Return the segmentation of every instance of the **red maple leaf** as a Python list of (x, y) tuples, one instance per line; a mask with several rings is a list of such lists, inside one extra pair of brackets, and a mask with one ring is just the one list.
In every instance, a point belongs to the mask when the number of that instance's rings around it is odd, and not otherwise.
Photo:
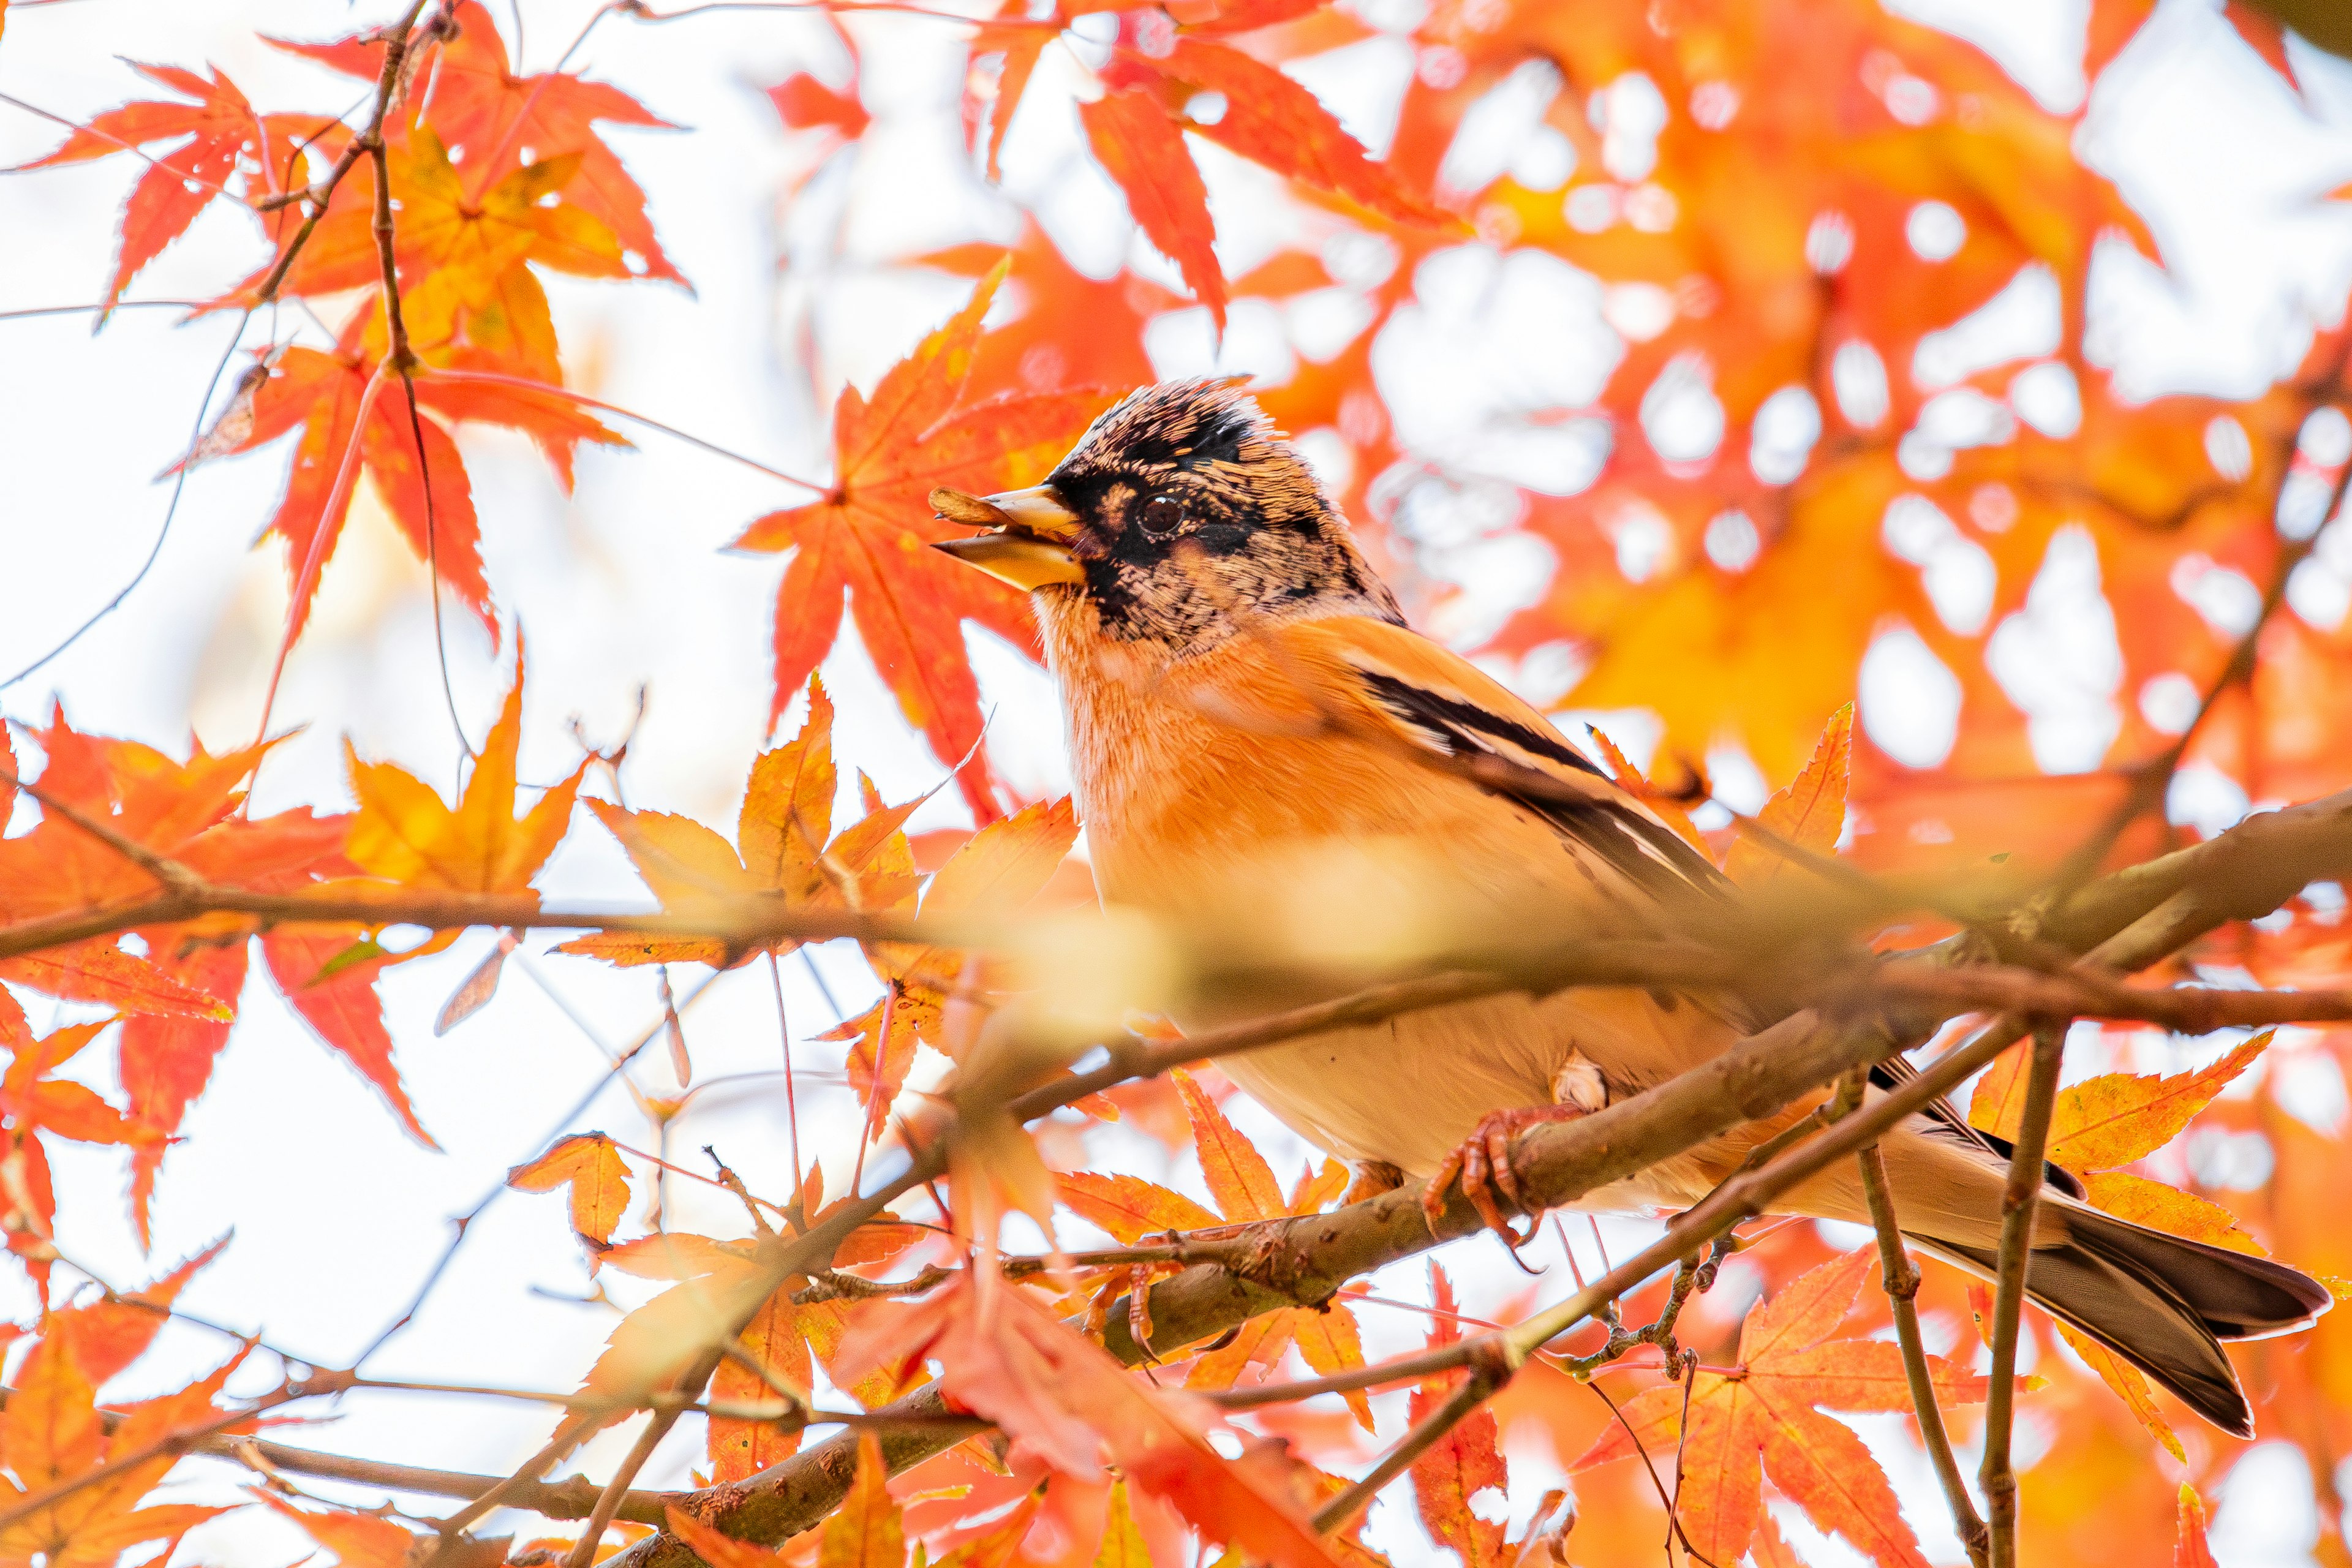
[(974, 620), (1025, 648), (1034, 648), (1034, 631), (1023, 596), (923, 547), (962, 531), (934, 518), (927, 496), (939, 484), (983, 494), (1041, 479), (1108, 398), (1097, 393), (1008, 394), (971, 405), (961, 402), (985, 314), (1008, 266), (1002, 261), (982, 281), (967, 305), (883, 376), (870, 397), (845, 386), (835, 406), (836, 484), (824, 499), (757, 518), (734, 542), (737, 549), (793, 552), (780, 590), (775, 624), (776, 668), (772, 721), (832, 648), (845, 600), (868, 652), (899, 700), (902, 710), (944, 763), (962, 764), (958, 783), (983, 822), (1001, 814), (988, 786), (977, 687), (962, 644), (961, 621)]
[(159, 85), (195, 100), (193, 104), (157, 100), (132, 102), (98, 115), (85, 127), (78, 128), (58, 150), (26, 166), (40, 167), (101, 157), (164, 141), (180, 142), (152, 159), (133, 187), (123, 215), (117, 262), (103, 298), (110, 309), (132, 277), (188, 228), (205, 205), (223, 195), (242, 168), (258, 172), (273, 195), (295, 184), (295, 173), (313, 138), (336, 123), (331, 116), (257, 113), (233, 81), (214, 67), (210, 79), (176, 67), (135, 64), (131, 68)]

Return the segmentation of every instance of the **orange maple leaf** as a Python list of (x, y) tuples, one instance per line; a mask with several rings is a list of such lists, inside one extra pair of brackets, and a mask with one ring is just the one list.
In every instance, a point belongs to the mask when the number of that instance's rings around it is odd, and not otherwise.
[[(1690, 1387), (1662, 1384), (1624, 1403), (1622, 1421), (1571, 1466), (1571, 1474), (1633, 1455), (1641, 1448), (1683, 1455), (1678, 1515), (1693, 1551), (1718, 1563), (1736, 1563), (1747, 1550), (1760, 1516), (1759, 1485), (1765, 1474), (1823, 1531), (1836, 1533), (1887, 1568), (1926, 1568), (1916, 1542), (1875, 1458), (1851, 1428), (1818, 1412), (1817, 1405), (1854, 1412), (1909, 1410), (1909, 1395), (1900, 1349), (1885, 1341), (1829, 1339), (1848, 1313), (1877, 1255), (1865, 1247), (1812, 1268), (1751, 1311), (1743, 1326), (1736, 1367), (1728, 1372), (1695, 1371)], [(1987, 1380), (1932, 1355), (1928, 1366), (1940, 1399), (1971, 1404), (1986, 1397)]]
[[(1248, 1138), (1230, 1121), (1192, 1075), (1179, 1068), (1170, 1074), (1192, 1126), (1204, 1179), (1225, 1223), (1241, 1223), (1312, 1212), (1331, 1197), (1334, 1174), (1344, 1177), (1344, 1168), (1330, 1161), (1303, 1175), (1294, 1200), (1286, 1203), (1270, 1166)], [(1328, 1375), (1364, 1365), (1360, 1322), (1347, 1303), (1333, 1299), (1319, 1308), (1289, 1308), (1254, 1319), (1234, 1340), (1198, 1359), (1185, 1379), (1187, 1388), (1226, 1389), (1253, 1363), (1270, 1366), (1291, 1345), (1318, 1374)], [(1190, 1202), (1179, 1194), (1142, 1183), (1124, 1189), (1131, 1200), (1168, 1210)], [(1360, 1426), (1368, 1432), (1374, 1428), (1368, 1395), (1356, 1389), (1342, 1396)]]
[(227, 1510), (192, 1503), (136, 1507), (179, 1461), (165, 1440), (216, 1419), (215, 1396), (244, 1357), (240, 1354), (190, 1385), (137, 1405), (108, 1432), (96, 1407), (96, 1384), (77, 1358), (68, 1335), (50, 1334), (36, 1345), (18, 1373), (0, 1425), (0, 1436), (14, 1479), (0, 1478), (0, 1508), (11, 1507), (52, 1486), (88, 1475), (108, 1461), (161, 1448), (66, 1495), (0, 1531), (0, 1558), (23, 1562), (37, 1556), (62, 1568), (98, 1568), (141, 1543), (176, 1540), (192, 1528)]
[(1100, 1474), (1106, 1451), (1133, 1486), (1169, 1500), (1206, 1539), (1232, 1544), (1252, 1559), (1283, 1568), (1338, 1568), (1337, 1559), (1290, 1500), (1295, 1468), (1270, 1444), (1260, 1444), (1228, 1460), (1208, 1440), (1216, 1425), (1214, 1412), (1188, 1395), (1150, 1387), (1119, 1366), (1102, 1347), (1051, 1316), (1019, 1286), (1001, 1281), (983, 1313), (970, 1274), (960, 1272), (948, 1286), (905, 1311), (877, 1321), (842, 1351), (845, 1363), (866, 1363), (908, 1353), (938, 1361), (944, 1387), (968, 1407), (994, 1421), (1061, 1472), (1089, 1479)]
[[(386, 154), (393, 198), (399, 214), (393, 248), (405, 310), (413, 312), (427, 342), (445, 335), (425, 325), (465, 309), (478, 311), (495, 305), (513, 272), (529, 261), (575, 275), (607, 276), (620, 270), (621, 242), (601, 220), (562, 199), (584, 162), (582, 153), (538, 153), (538, 161), (522, 163), (478, 194), (470, 192), (435, 130), (420, 124)], [(362, 163), (338, 188), (336, 200), (288, 273), (285, 288), (315, 296), (370, 285), (381, 279), (380, 254), (373, 228), (372, 164)], [(543, 321), (548, 308), (542, 292), (527, 310)]]
[[(519, 820), (515, 816), (524, 678), (522, 652), (518, 645), (513, 682), (456, 807), (447, 806), (432, 787), (395, 764), (363, 762), (347, 741), (346, 763), (359, 808), (352, 818), (344, 852), (362, 872), (405, 888), (481, 892), (523, 893), (565, 832), (586, 762), (542, 795)], [(424, 946), (447, 945), (436, 937)]]
[[(1843, 828), (1853, 739), (1853, 706), (1850, 702), (1834, 713), (1822, 733), (1811, 761), (1792, 783), (1771, 798), (1755, 818), (1760, 826), (1798, 847), (1825, 856), (1832, 853)], [(1734, 843), (1725, 863), (1726, 875), (1745, 888), (1759, 888), (1780, 877), (1790, 861), (1769, 845), (1743, 837)]]
[(315, 1511), (299, 1509), (273, 1493), (259, 1492), (259, 1500), (302, 1529), (319, 1546), (335, 1554), (337, 1568), (401, 1568), (418, 1544), (419, 1537), (394, 1521), (378, 1516), (341, 1510)]
[(632, 1202), (629, 1169), (611, 1140), (600, 1131), (563, 1137), (538, 1158), (509, 1170), (507, 1185), (527, 1192), (546, 1192), (567, 1186), (572, 1231), (600, 1247), (606, 1244)]
[[(581, 162), (564, 201), (611, 231), (619, 243), (610, 253), (581, 258), (576, 269), (588, 276), (684, 280), (663, 253), (646, 212), (646, 195), (594, 130), (598, 121), (651, 129), (674, 129), (615, 87), (561, 72), (515, 76), (494, 19), (479, 0), (461, 0), (448, 9), (456, 36), (439, 46), (425, 117), (444, 145), (467, 150), (466, 166), (477, 194), (520, 168), (530, 153), (544, 159), (575, 154)], [(372, 83), (381, 75), (383, 37), (373, 31), (323, 43), (266, 38), (272, 46)]]
[[(2109, 1073), (2060, 1089), (2053, 1103), (2049, 1135), (2049, 1160), (2078, 1173), (2111, 1169), (2136, 1162), (2166, 1144), (2265, 1050), (2273, 1036), (2265, 1031), (2236, 1046), (2201, 1069), (2168, 1076)], [(1979, 1082), (1970, 1100), (1969, 1120), (1980, 1130), (2013, 1140), (2022, 1117), (2024, 1064), (2021, 1046), (2005, 1053)]]
[(1096, 159), (1126, 196), (1132, 217), (1152, 245), (1175, 264), (1193, 295), (1208, 310), (1220, 335), (1225, 325), (1229, 289), (1213, 247), (1215, 233), (1204, 184), (1191, 159), (1179, 125), (1163, 108), (1152, 88), (1125, 88), (1078, 106), (1080, 120)]
[[(1111, 90), (1077, 109), (1095, 158), (1127, 196), (1131, 216), (1151, 243), (1175, 265), (1223, 333), (1230, 289), (1212, 246), (1216, 233), (1203, 183), (1184, 142), (1184, 132), (1195, 133), (1269, 169), (1396, 222), (1462, 229), (1459, 220), (1408, 192), (1390, 169), (1374, 162), (1313, 94), (1290, 76), (1237, 49), (1197, 37), (1179, 37), (1167, 46), (1122, 42), (1103, 79)], [(974, 51), (1003, 47), (1008, 79), (1026, 45), (991, 37), (974, 41)], [(1027, 70), (1000, 84), (996, 114), (1009, 118), (1006, 92), (1016, 98), (1026, 80)], [(1223, 100), (1222, 111), (1207, 121), (1192, 118), (1192, 108), (1205, 92)], [(1002, 136), (1001, 119), (992, 132), (991, 163)], [(1262, 24), (1235, 17), (1236, 29)]]
[[(867, 1111), (867, 1137), (879, 1131), (911, 1066), (918, 1040), (929, 1041), (953, 1058), (961, 1047), (943, 1028), (951, 997), (966, 978), (967, 954), (961, 949), (898, 943), (868, 943), (867, 959), (886, 982), (886, 995), (866, 1011), (817, 1037), (854, 1042), (845, 1063), (851, 1087)], [(920, 900), (923, 916), (1010, 917), (1038, 898), (1076, 840), (1077, 824), (1069, 798), (1028, 806), (1013, 816), (989, 824), (960, 846), (931, 879)], [(985, 975), (969, 976), (975, 986), (986, 986)]]
[[(808, 712), (793, 741), (761, 753), (754, 762), (739, 815), (735, 845), (688, 816), (589, 801), (590, 808), (614, 834), (649, 888), (669, 912), (721, 911), (755, 898), (779, 898), (784, 902), (880, 910), (897, 907), (915, 893), (918, 878), (902, 826), (925, 797), (875, 809), (836, 835), (830, 832), (838, 773), (832, 748), (834, 706), (820, 679), (810, 678)], [(791, 939), (764, 946), (737, 946), (704, 939), (647, 939), (622, 933), (596, 933), (565, 942), (558, 951), (601, 957), (624, 966), (660, 962), (697, 962), (720, 968), (740, 963), (760, 952), (789, 952), (800, 944)]]
[(943, 762), (961, 764), (958, 783), (983, 822), (1000, 815), (987, 780), (977, 688), (962, 643), (961, 621), (974, 620), (1025, 648), (1034, 648), (1034, 632), (1023, 596), (923, 547), (960, 531), (932, 516), (928, 493), (940, 484), (980, 494), (1027, 485), (1043, 478), (1108, 397), (1095, 393), (1009, 394), (969, 405), (961, 402), (984, 317), (1005, 271), (1000, 262), (963, 308), (882, 377), (869, 398), (845, 386), (835, 410), (835, 484), (825, 499), (755, 519), (733, 542), (738, 549), (793, 552), (780, 590), (776, 616), (774, 718), (831, 649), (846, 603), (867, 650), (898, 699), (902, 710)]
[(180, 144), (152, 157), (124, 207), (117, 261), (102, 300), (110, 310), (133, 276), (185, 231), (207, 205), (224, 195), (241, 170), (258, 174), (271, 194), (291, 187), (306, 150), (339, 123), (328, 115), (258, 114), (229, 78), (213, 67), (210, 79), (182, 68), (132, 63), (132, 68), (152, 81), (196, 101), (144, 100), (106, 111), (75, 131), (59, 148), (25, 167), (39, 167), (98, 158), (170, 140)]
[(2177, 1537), (2173, 1568), (2218, 1568), (2207, 1538), (2207, 1517), (2202, 1500), (2192, 1485), (2185, 1481), (2180, 1484), (2178, 1496)]
[[(1505, 1524), (1481, 1518), (1472, 1510), (1473, 1499), (1491, 1489), (1508, 1498), (1508, 1468), (1497, 1447), (1498, 1426), (1491, 1407), (1482, 1405), (1455, 1425), (1413, 1463), (1411, 1471), (1421, 1517), (1434, 1541), (1456, 1552), (1464, 1568), (1498, 1568), (1504, 1562)], [(1462, 1336), (1452, 1284), (1444, 1271), (1433, 1262), (1429, 1266), (1434, 1310), (1426, 1343), (1432, 1349), (1457, 1342)], [(1410, 1396), (1410, 1416), (1416, 1426), (1445, 1403), (1461, 1373), (1423, 1382)]]

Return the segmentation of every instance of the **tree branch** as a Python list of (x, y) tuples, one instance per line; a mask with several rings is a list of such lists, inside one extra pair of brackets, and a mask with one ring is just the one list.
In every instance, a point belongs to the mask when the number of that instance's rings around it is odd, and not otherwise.
[(362, 156), (374, 152), (379, 205), (387, 200), (382, 151), (382, 131), (399, 89), (412, 32), (428, 0), (414, 0), (405, 15), (385, 32), (386, 55), (379, 75), (370, 124), (347, 144), (326, 176), (301, 195), (308, 210), (289, 245), (278, 254), (253, 298), (255, 305), (274, 301), (296, 258), (308, 243), (339, 185)]
[(2011, 1459), (2016, 1359), (2027, 1270), (2063, 1042), (2063, 1025), (2047, 1025), (2035, 1031), (2026, 1097), (2002, 1201), (2003, 1225), (1999, 1253), (1991, 1342), (1990, 1381), (1979, 1482), (1987, 1500), (1991, 1568), (2017, 1568), (2018, 1482)]
[[(2352, 790), (2314, 803), (2252, 817), (2216, 839), (2090, 883), (2037, 914), (2035, 936), (2074, 951), (2094, 949), (2082, 966), (2122, 973), (2144, 967), (2226, 921), (2263, 915), (2315, 879), (2352, 870)], [(1574, 1122), (1539, 1127), (1522, 1136), (1514, 1152), (1534, 1206), (1553, 1206), (1703, 1141), (1729, 1125), (1761, 1117), (1904, 1042), (1885, 1030), (1864, 1026), (1811, 1038), (1791, 1019), (1681, 1078)], [(1150, 1289), (1152, 1352), (1163, 1355), (1270, 1310), (1325, 1300), (1349, 1279), (1479, 1228), (1457, 1194), (1434, 1235), (1423, 1220), (1417, 1194), (1399, 1191), (1327, 1215), (1265, 1222), (1207, 1246), (1201, 1263)], [(772, 1544), (813, 1526), (839, 1504), (854, 1477), (856, 1449), (847, 1435), (824, 1441), (745, 1481), (693, 1494), (679, 1505), (733, 1536)], [(1124, 1054), (1093, 1073), (1060, 1080), (1013, 1103), (1014, 1114), (1031, 1118), (1138, 1072), (1162, 1068), (1178, 1050), (1211, 1047), (1209, 1036)], [(2019, 1037), (1998, 1026), (1922, 1072), (1933, 1093), (1963, 1080)], [(951, 1446), (944, 1434), (884, 1433), (883, 1453), (896, 1472)], [(625, 1554), (625, 1568), (690, 1568), (691, 1555), (667, 1536), (656, 1536)], [(1115, 1357), (1135, 1365), (1146, 1353), (1128, 1331), (1129, 1313), (1113, 1302), (1104, 1341)], [(940, 1415), (947, 1410), (935, 1386), (883, 1407), (894, 1415)], [(1245, 1045), (1246, 1025), (1233, 1032), (1232, 1048)]]
[(1957, 1533), (1974, 1568), (1986, 1568), (1989, 1551), (1989, 1529), (1977, 1512), (1953, 1452), (1927, 1363), (1915, 1303), (1922, 1275), (1906, 1251), (1888, 1185), (1880, 1147), (1874, 1143), (1857, 1154), (1865, 1195), (1877, 1234), (1884, 1290), (1889, 1300), (1922, 1442), (1946, 1496)]

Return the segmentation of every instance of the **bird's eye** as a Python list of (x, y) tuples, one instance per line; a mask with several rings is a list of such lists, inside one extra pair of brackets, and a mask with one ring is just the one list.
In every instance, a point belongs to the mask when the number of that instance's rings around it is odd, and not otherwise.
[(1173, 496), (1162, 494), (1150, 498), (1141, 510), (1139, 522), (1144, 532), (1151, 537), (1162, 539), (1171, 536), (1181, 528), (1185, 521), (1184, 505)]

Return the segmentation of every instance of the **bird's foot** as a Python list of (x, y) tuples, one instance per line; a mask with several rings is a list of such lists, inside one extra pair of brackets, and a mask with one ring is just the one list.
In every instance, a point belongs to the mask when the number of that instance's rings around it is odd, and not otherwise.
[(1353, 1165), (1353, 1180), (1341, 1199), (1343, 1206), (1381, 1195), (1402, 1185), (1405, 1178), (1401, 1169), (1392, 1163), (1378, 1161), (1360, 1161)]
[(1537, 1221), (1531, 1216), (1525, 1235), (1515, 1231), (1496, 1199), (1496, 1189), (1516, 1207), (1526, 1207), (1524, 1188), (1511, 1154), (1513, 1141), (1523, 1131), (1540, 1124), (1575, 1120), (1591, 1113), (1587, 1106), (1568, 1103), (1495, 1110), (1481, 1119), (1468, 1139), (1447, 1155), (1424, 1188), (1421, 1203), (1433, 1232), (1440, 1227), (1448, 1190), (1458, 1178), (1463, 1194), (1485, 1223), (1514, 1253), (1534, 1237)]

